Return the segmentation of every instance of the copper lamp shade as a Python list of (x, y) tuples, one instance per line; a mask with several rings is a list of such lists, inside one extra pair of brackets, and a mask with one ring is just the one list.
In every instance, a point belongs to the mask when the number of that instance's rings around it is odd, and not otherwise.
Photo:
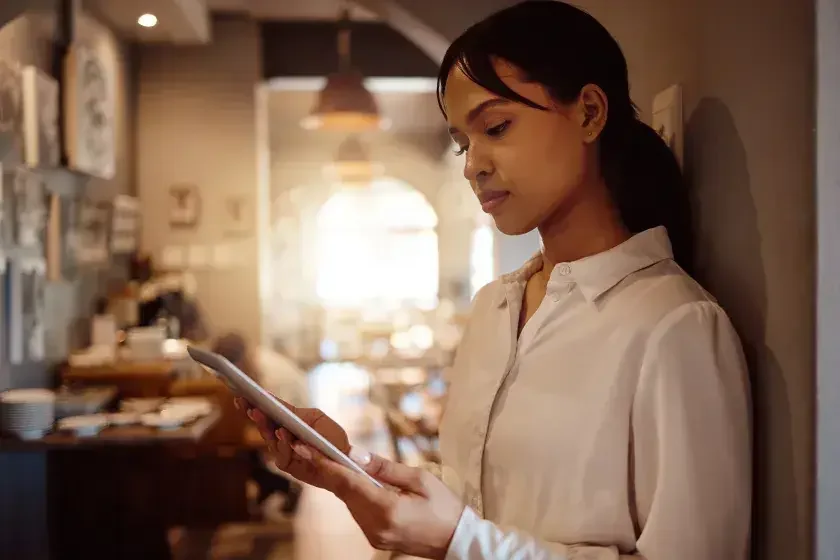
[(304, 119), (301, 124), (304, 128), (312, 130), (335, 130), (349, 132), (360, 132), (385, 128), (387, 124), (381, 116), (373, 94), (365, 88), (363, 75), (351, 69), (329, 75), (325, 87), (319, 93), (317, 101), (309, 116)]

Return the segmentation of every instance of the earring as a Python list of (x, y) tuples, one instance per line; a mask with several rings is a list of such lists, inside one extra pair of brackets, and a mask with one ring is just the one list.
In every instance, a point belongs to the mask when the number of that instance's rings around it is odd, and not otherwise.
[(587, 136), (591, 137), (592, 136), (592, 132), (590, 130), (588, 133), (587, 131)]

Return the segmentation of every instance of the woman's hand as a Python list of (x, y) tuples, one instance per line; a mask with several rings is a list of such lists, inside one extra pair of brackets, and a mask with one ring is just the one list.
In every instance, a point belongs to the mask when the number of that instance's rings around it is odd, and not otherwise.
[(354, 459), (372, 476), (393, 489), (384, 489), (376, 487), (360, 475), (326, 458), (313, 448), (299, 441), (293, 444), (294, 453), (309, 472), (319, 473), (322, 487), (332, 492), (344, 502), (372, 546), (380, 550), (397, 551), (408, 555), (432, 559), (444, 559), (464, 508), (463, 504), (441, 481), (426, 471), (390, 461), (374, 455)]
[[(284, 428), (278, 428), (262, 412), (250, 405), (245, 399), (239, 397), (235, 399), (236, 406), (241, 410), (246, 410), (249, 418), (254, 422), (267, 445), (278, 468), (304, 483), (320, 487), (324, 486), (321, 480), (321, 473), (313, 468), (312, 462), (302, 461), (300, 457), (292, 451), (292, 445), (299, 440)], [(318, 409), (310, 408), (298, 408), (278, 398), (291, 411), (299, 417), (344, 453), (354, 456), (346, 433), (342, 427)]]

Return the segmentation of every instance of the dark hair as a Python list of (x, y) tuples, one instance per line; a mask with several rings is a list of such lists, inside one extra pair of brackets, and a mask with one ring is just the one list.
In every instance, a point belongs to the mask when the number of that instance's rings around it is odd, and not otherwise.
[(634, 234), (653, 227), (665, 226), (671, 239), (676, 260), (686, 271), (691, 268), (693, 243), (690, 221), (689, 200), (679, 165), (670, 149), (654, 130), (639, 120), (637, 108), (631, 100), (626, 60), (617, 42), (597, 20), (583, 10), (557, 0), (527, 0), (490, 16), (472, 26), (452, 43), (442, 61), (438, 78), (438, 102), (442, 112), (446, 114), (444, 98), (448, 76), (454, 67), (461, 69), (472, 81), (499, 96), (542, 110), (548, 109), (518, 94), (506, 85), (494, 70), (494, 59), (505, 60), (520, 69), (528, 81), (542, 84), (557, 101), (569, 104), (578, 98), (582, 88), (588, 84), (598, 85), (608, 98), (608, 119), (599, 138), (600, 168), (624, 224)]

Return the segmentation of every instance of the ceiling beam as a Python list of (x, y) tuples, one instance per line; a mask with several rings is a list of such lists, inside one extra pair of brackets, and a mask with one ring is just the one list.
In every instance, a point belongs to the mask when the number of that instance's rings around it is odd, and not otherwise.
[(449, 44), (448, 40), (441, 34), (416, 17), (413, 13), (392, 0), (352, 0), (358, 5), (378, 15), (384, 21), (418, 47), (437, 64), (441, 62)]

